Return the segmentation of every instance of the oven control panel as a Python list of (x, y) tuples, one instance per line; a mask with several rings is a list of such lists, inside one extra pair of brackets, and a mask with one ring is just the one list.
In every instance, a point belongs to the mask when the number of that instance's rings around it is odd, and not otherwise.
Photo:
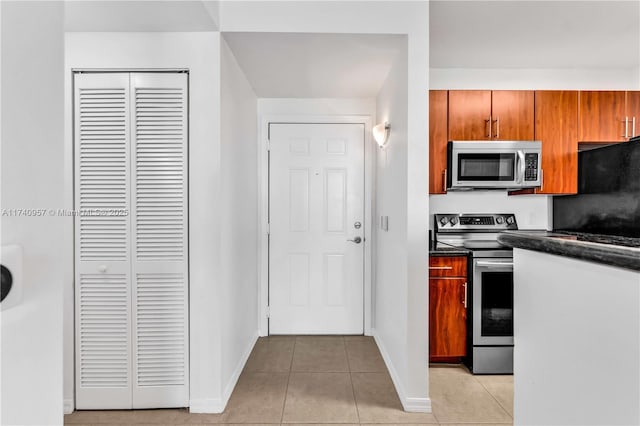
[(457, 231), (481, 231), (494, 232), (502, 230), (518, 230), (516, 219), (514, 214), (434, 214), (436, 232)]

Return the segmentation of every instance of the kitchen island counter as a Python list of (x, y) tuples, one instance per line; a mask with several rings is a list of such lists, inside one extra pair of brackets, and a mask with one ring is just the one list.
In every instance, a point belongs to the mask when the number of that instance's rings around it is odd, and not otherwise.
[(636, 238), (574, 232), (517, 231), (505, 231), (498, 236), (498, 242), (511, 247), (571, 257), (575, 258), (633, 270), (640, 271), (640, 238)]
[(499, 241), (514, 247), (513, 265), (514, 275), (514, 424), (556, 424), (580, 426), (587, 424), (640, 424), (640, 344), (640, 252), (638, 248), (592, 241), (601, 236), (522, 232), (501, 234)]

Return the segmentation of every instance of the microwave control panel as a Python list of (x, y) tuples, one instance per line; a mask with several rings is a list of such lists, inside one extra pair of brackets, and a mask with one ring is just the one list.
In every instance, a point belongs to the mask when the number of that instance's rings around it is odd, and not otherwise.
[(525, 153), (525, 170), (524, 181), (538, 181), (538, 153)]

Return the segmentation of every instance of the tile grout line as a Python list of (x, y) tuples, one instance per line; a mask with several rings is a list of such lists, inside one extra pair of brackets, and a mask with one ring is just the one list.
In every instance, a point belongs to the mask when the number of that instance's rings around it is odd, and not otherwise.
[(472, 374), (472, 376), (485, 390), (496, 402), (498, 405), (512, 420), (513, 422), (513, 417), (502, 404), (484, 384), (474, 376)]
[(349, 359), (349, 354), (347, 348), (346, 340), (344, 336), (342, 336), (343, 343), (345, 355), (347, 363), (352, 393), (356, 410), (357, 419), (359, 424), (361, 424), (358, 402), (355, 394), (355, 390), (354, 386), (353, 381), (352, 371)]
[(288, 372), (287, 384), (286, 384), (284, 396), (280, 423), (282, 425), (283, 423), (286, 404), (288, 393), (288, 389), (291, 377), (292, 369), (293, 362), (295, 354), (295, 349), (297, 342), (298, 336), (296, 335), (293, 340), (294, 340), (291, 359)]

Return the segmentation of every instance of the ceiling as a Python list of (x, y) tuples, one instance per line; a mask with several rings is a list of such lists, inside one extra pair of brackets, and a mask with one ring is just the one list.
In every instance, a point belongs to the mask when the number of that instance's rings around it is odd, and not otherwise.
[(406, 47), (406, 37), (398, 35), (322, 34), (298, 33), (224, 33), (223, 36), (258, 97), (270, 98), (277, 97), (312, 98), (324, 97), (329, 98), (363, 98), (376, 97), (386, 79), (396, 54)]
[(592, 68), (633, 69), (640, 66), (640, 0), (616, 1), (612, 0), (590, 1), (430, 1), (430, 68)]
[[(430, 5), (430, 68), (518, 69), (591, 69), (640, 70), (640, 0), (572, 0), (568, 1), (472, 0), (431, 0)], [(284, 33), (227, 33), (222, 33), (258, 97), (321, 97), (364, 98), (377, 96), (398, 52), (406, 51), (407, 39), (400, 35)], [(65, 5), (65, 31), (218, 31), (218, 2), (206, 0), (174, 0), (98, 1), (68, 1)]]
[(200, 0), (96, 0), (92, 1), (84, 0), (78, 1), (65, 1), (65, 31), (70, 32), (185, 32), (216, 31), (218, 27), (217, 6), (216, 1)]

